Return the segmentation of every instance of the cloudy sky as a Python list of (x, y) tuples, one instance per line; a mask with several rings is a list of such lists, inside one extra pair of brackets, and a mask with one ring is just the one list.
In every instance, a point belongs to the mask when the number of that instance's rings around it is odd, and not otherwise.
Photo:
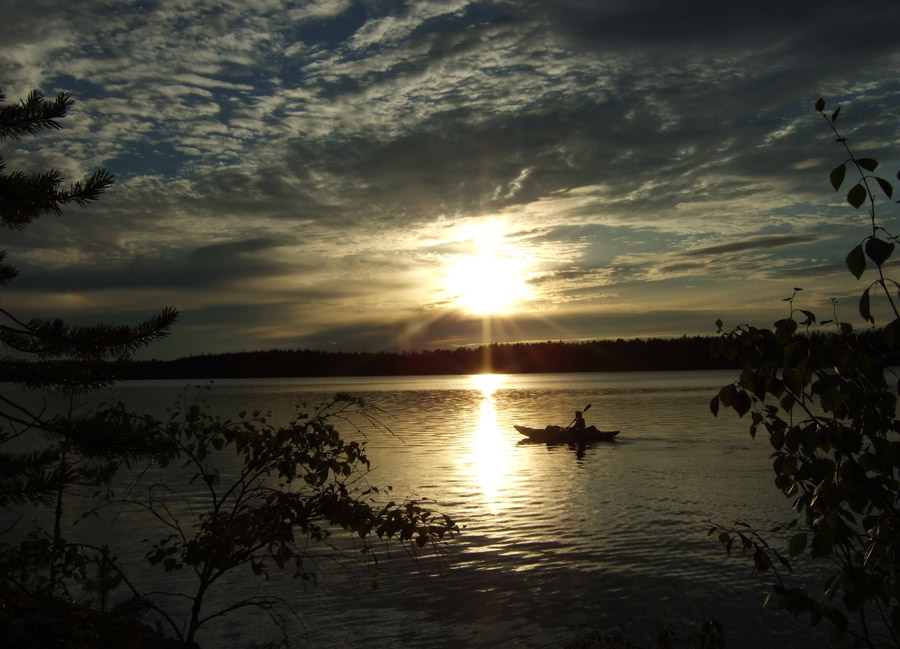
[[(783, 299), (799, 286), (798, 306), (830, 317), (832, 296), (842, 319), (857, 321), (856, 300), (863, 287), (844, 267), (845, 254), (866, 235), (866, 216), (847, 205), (828, 183), (828, 172), (845, 158), (813, 106), (819, 96), (842, 108), (840, 122), (858, 153), (879, 159), (889, 180), (900, 166), (900, 1), (728, 2), (653, 0), (542, 1), (218, 0), (11, 0), (0, 23), (0, 86), (11, 102), (33, 90), (71, 92), (78, 103), (61, 131), (0, 145), (8, 170), (58, 167), (70, 181), (105, 166), (118, 180), (100, 202), (4, 235), (2, 246), (22, 273), (2, 295), (3, 305), (21, 317), (61, 315), (77, 322), (139, 320), (168, 305), (182, 311), (172, 336), (143, 356), (162, 358), (210, 352), (281, 348), (364, 350), (442, 348), (491, 341), (571, 340), (714, 334), (716, 319), (766, 325), (787, 313)], [(899, 231), (897, 206), (885, 200), (878, 206), (885, 225)]]

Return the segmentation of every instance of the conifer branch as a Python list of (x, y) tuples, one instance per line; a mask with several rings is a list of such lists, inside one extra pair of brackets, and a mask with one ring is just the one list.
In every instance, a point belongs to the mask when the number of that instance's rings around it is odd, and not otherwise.
[[(0, 139), (17, 139), (24, 135), (32, 135), (46, 129), (60, 129), (61, 126), (57, 120), (65, 117), (75, 103), (69, 92), (62, 92), (52, 100), (46, 101), (43, 93), (34, 89), (27, 97), (18, 104), (6, 106), (0, 106)], [(5, 101), (6, 96), (0, 91), (0, 102)]]

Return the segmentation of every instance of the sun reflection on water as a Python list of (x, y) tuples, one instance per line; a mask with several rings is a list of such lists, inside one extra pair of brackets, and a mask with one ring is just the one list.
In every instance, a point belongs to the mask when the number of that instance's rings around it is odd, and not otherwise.
[(502, 433), (498, 421), (494, 394), (507, 376), (494, 374), (479, 374), (472, 377), (473, 382), (482, 393), (482, 397), (477, 425), (469, 437), (469, 445), (470, 451), (467, 464), (474, 470), (474, 477), (484, 496), (491, 513), (495, 515), (499, 513), (498, 495), (508, 474), (510, 465), (509, 442)]

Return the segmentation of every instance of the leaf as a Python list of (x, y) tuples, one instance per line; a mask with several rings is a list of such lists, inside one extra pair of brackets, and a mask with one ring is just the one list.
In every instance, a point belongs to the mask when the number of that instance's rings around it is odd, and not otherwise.
[(862, 245), (857, 245), (848, 255), (846, 259), (847, 266), (851, 273), (858, 279), (861, 277), (866, 267), (866, 257)]
[(829, 598), (832, 597), (841, 583), (841, 577), (842, 573), (843, 572), (839, 571), (834, 574), (826, 581), (825, 586), (824, 595)]
[(761, 374), (756, 374), (753, 379), (753, 391), (757, 398), (761, 401), (765, 400), (768, 386), (765, 376)]
[(892, 198), (893, 190), (891, 183), (884, 179), (876, 176), (876, 180), (882, 189), (882, 190), (889, 199)]
[(821, 97), (816, 101), (815, 105), (815, 109), (817, 112), (821, 112), (824, 110), (825, 106), (825, 100)]
[(778, 321), (774, 323), (776, 328), (775, 333), (775, 339), (782, 345), (786, 345), (791, 340), (792, 336), (796, 333), (798, 326), (797, 322), (792, 318), (786, 318)]
[(865, 249), (867, 256), (875, 262), (879, 267), (883, 265), (891, 255), (894, 248), (894, 244), (871, 236), (866, 243)]
[(868, 322), (874, 323), (874, 319), (871, 314), (869, 289), (866, 289), (862, 295), (859, 302), (859, 311), (861, 316)]
[(791, 412), (792, 409), (795, 403), (795, 398), (790, 394), (786, 394), (782, 399), (780, 403), (781, 408), (787, 412)]
[(730, 344), (725, 347), (724, 352), (724, 358), (730, 362), (734, 362), (738, 355), (738, 350), (734, 344)]
[(864, 203), (867, 197), (867, 193), (864, 186), (861, 184), (857, 184), (847, 193), (847, 202), (857, 209)]
[(734, 408), (740, 417), (742, 417), (751, 409), (751, 399), (747, 392), (742, 391), (738, 393)]
[(802, 553), (806, 547), (807, 543), (807, 534), (803, 532), (797, 534), (792, 537), (789, 543), (789, 555), (792, 559)]
[(837, 119), (840, 113), (841, 107), (839, 106), (832, 114), (831, 119), (831, 120), (833, 124)]
[(900, 321), (894, 320), (886, 326), (883, 331), (883, 337), (886, 347), (891, 350), (894, 350), (900, 342)]
[(846, 163), (844, 163), (834, 169), (830, 172), (829, 178), (832, 185), (836, 192), (840, 187), (844, 180), (846, 173)]
[(879, 164), (877, 160), (870, 158), (861, 158), (856, 160), (857, 164), (863, 168), (870, 172), (875, 170)]
[(721, 388), (718, 395), (722, 404), (726, 407), (731, 407), (735, 401), (737, 394), (737, 390), (735, 384), (729, 384)]

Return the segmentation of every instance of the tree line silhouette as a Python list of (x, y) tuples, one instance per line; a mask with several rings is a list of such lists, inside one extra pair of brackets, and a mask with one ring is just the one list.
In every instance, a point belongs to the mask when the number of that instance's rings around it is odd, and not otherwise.
[(176, 379), (296, 377), (431, 375), (445, 374), (502, 373), (551, 373), (726, 369), (736, 367), (728, 360), (711, 357), (710, 348), (713, 338), (700, 336), (684, 337), (673, 339), (624, 339), (581, 342), (554, 342), (497, 344), (451, 349), (393, 352), (333, 352), (313, 350), (278, 350), (195, 355), (166, 361), (153, 360), (133, 362), (122, 374), (122, 379)]

